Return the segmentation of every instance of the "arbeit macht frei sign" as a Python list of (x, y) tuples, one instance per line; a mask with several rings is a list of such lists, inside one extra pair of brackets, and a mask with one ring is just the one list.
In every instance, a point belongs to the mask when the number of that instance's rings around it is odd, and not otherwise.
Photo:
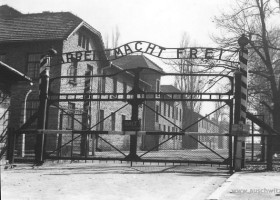
[[(164, 59), (209, 59), (234, 62), (229, 60), (229, 53), (234, 54), (238, 51), (221, 49), (219, 48), (192, 47), (182, 48), (166, 48), (149, 42), (141, 41), (135, 41), (123, 45), (113, 49), (106, 49), (105, 53), (110, 56), (108, 57), (108, 61), (117, 59), (130, 54), (137, 53), (145, 53), (157, 57)], [(91, 50), (83, 51), (70, 52), (60, 55), (60, 63), (70, 63), (74, 60), (78, 62), (81, 61), (101, 61), (100, 56), (102, 54), (104, 54), (104, 51)]]

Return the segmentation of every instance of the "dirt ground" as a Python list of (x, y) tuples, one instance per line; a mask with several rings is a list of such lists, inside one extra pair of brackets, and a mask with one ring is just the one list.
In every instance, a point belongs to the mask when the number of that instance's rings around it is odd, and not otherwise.
[(151, 200), (168, 200), (172, 199), (176, 200), (201, 199), (205, 199), (229, 177), (227, 170), (217, 169), (218, 166), (175, 165), (133, 163), (132, 168), (129, 163), (105, 162), (83, 163), (68, 163), (58, 164), (51, 163), (38, 167), (33, 168), (32, 165), (24, 164), (18, 165), (12, 169), (1, 169), (1, 200), (43, 200), (47, 199), (58, 200), (86, 199), (103, 200)]

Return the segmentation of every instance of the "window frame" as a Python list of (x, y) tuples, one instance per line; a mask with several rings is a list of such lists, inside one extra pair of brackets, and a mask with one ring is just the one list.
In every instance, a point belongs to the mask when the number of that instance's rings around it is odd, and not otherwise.
[[(78, 62), (72, 62), (68, 69), (69, 70), (68, 73), (69, 76), (73, 76), (74, 77), (69, 77), (68, 83), (73, 84), (71, 85), (76, 85), (77, 83), (77, 77), (76, 79), (77, 74)], [(72, 71), (73, 69), (73, 73), (72, 75)]]
[(75, 111), (76, 107), (75, 103), (69, 102), (68, 103), (67, 119), (67, 125), (66, 129), (71, 130), (75, 129), (74, 128), (74, 123)]
[[(40, 73), (39, 75), (40, 67), (40, 62), (42, 55), (42, 53), (28, 53), (27, 56), (26, 72), (27, 76), (28, 76), (33, 79), (39, 79)], [(33, 56), (33, 58), (30, 57)], [(30, 70), (31, 69), (33, 70)]]

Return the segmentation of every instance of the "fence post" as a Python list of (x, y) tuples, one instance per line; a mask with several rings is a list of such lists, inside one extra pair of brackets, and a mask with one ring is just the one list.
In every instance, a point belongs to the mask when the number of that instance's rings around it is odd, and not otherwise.
[[(232, 149), (233, 151), (232, 144), (232, 135), (229, 135), (229, 141), (227, 142), (229, 142), (228, 146), (229, 144), (229, 155), (230, 167), (229, 165), (230, 169), (230, 174), (233, 174), (233, 167), (234, 169), (233, 162), (233, 154)], [(231, 101), (229, 105), (230, 105), (230, 119), (229, 130), (233, 129), (232, 128), (233, 120), (233, 101)]]
[[(133, 98), (130, 102), (130, 103), (132, 107), (132, 113), (131, 120), (135, 121), (139, 120), (138, 119), (139, 110), (138, 110), (140, 103), (141, 105), (141, 100), (138, 99), (137, 95), (141, 92), (139, 86), (140, 73), (142, 69), (138, 68), (134, 70), (134, 86), (131, 92), (133, 94)], [(137, 134), (135, 135), (131, 135), (130, 138), (130, 152), (126, 159), (129, 160), (133, 161), (134, 160), (140, 160), (139, 156), (137, 154)]]
[(16, 133), (14, 128), (8, 128), (8, 133), (7, 138), (8, 136), (7, 152), (7, 159), (10, 165), (12, 165), (14, 162), (14, 153), (16, 141), (16, 135), (15, 135)]
[[(240, 110), (241, 104), (241, 73), (240, 71), (236, 71), (234, 75), (235, 81), (235, 95), (234, 93), (235, 98), (234, 115), (234, 124), (238, 124), (240, 121), (240, 116), (241, 108)], [(235, 170), (236, 171), (240, 171), (241, 167), (242, 153), (242, 141), (240, 136), (236, 135), (234, 135), (234, 161), (233, 166)]]
[[(244, 33), (238, 40), (238, 44), (240, 45), (239, 58), (240, 63), (240, 67), (239, 71), (235, 74), (235, 112), (234, 123), (237, 124), (246, 124), (246, 120), (247, 98), (247, 68), (248, 54), (248, 50), (245, 46), (249, 43), (248, 37), (247, 39)], [(245, 137), (243, 136), (235, 136), (234, 147), (235, 145), (235, 157), (234, 166), (236, 171), (238, 171), (245, 167)]]
[[(43, 130), (46, 128), (47, 112), (48, 97), (49, 81), (50, 60), (50, 57), (56, 54), (55, 50), (52, 49), (48, 51), (47, 55), (43, 56), (40, 60), (40, 67), (39, 88), (39, 107), (38, 114), (37, 129), (41, 129)], [(44, 160), (44, 149), (45, 137), (43, 133), (37, 133), (36, 137), (35, 156), (35, 161), (36, 165), (39, 165), (43, 164)]]
[(267, 170), (272, 170), (272, 155), (273, 157), (272, 152), (273, 152), (272, 149), (272, 136), (271, 132), (268, 132), (267, 141), (267, 157), (266, 155), (267, 159)]

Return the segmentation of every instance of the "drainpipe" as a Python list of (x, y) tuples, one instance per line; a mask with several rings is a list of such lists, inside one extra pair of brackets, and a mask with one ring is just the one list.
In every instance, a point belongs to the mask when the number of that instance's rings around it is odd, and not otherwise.
[[(30, 90), (26, 93), (24, 101), (23, 116), (23, 124), (27, 123), (26, 122), (26, 114), (27, 104), (27, 100), (29, 95), (32, 91), (32, 89), (28, 89)], [(21, 151), (21, 157), (24, 157), (25, 155), (25, 134), (22, 134), (22, 138)]]

